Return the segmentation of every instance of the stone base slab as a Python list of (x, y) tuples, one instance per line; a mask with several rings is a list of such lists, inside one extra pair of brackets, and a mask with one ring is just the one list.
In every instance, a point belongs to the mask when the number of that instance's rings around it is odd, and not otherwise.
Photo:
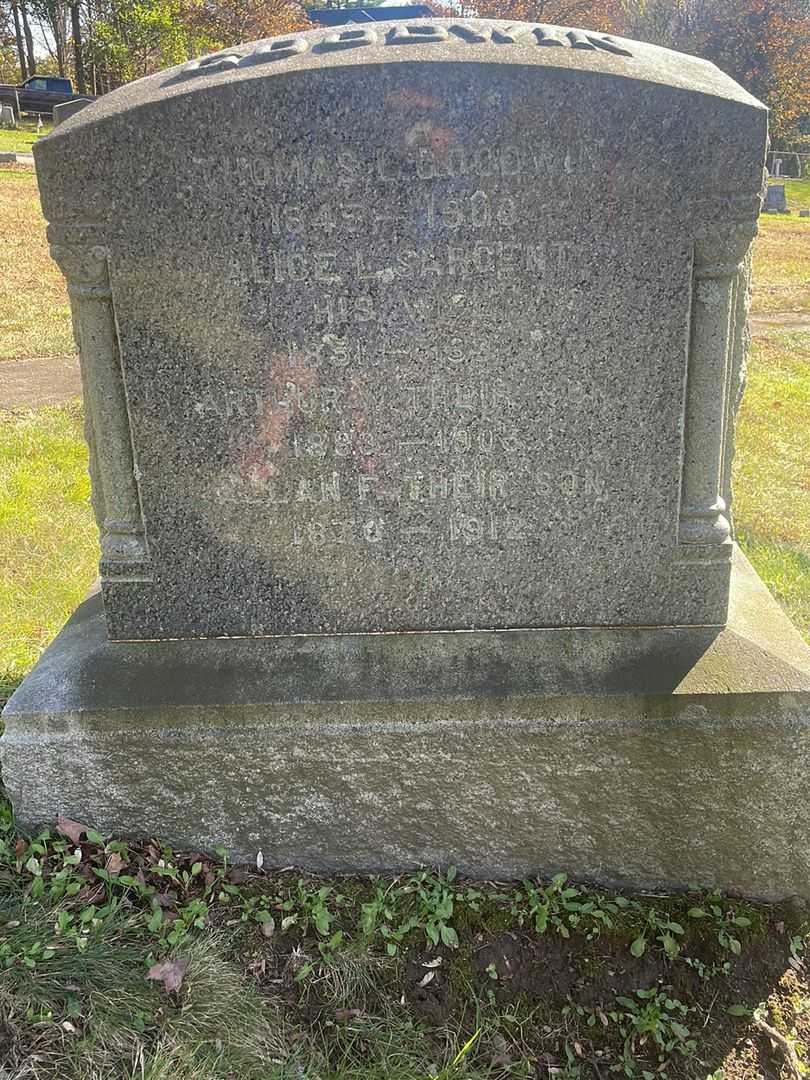
[(260, 849), (266, 863), (336, 871), (396, 870), (421, 864), (454, 865), (470, 875), (503, 878), (560, 871), (612, 885), (663, 888), (708, 886), (765, 898), (810, 894), (810, 651), (738, 551), (734, 563), (729, 624), (724, 628), (564, 629), (129, 643), (109, 642), (98, 595), (83, 603), (6, 706), (1, 746), (4, 777), (20, 826), (29, 830), (61, 813), (108, 833), (159, 836), (177, 847), (210, 848), (222, 842), (239, 861), (253, 861)]

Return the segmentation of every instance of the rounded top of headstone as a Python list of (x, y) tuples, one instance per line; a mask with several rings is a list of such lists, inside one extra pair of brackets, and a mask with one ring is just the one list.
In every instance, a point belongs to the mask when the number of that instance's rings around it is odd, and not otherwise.
[(52, 137), (64, 137), (81, 127), (172, 97), (191, 94), (243, 80), (320, 72), (327, 69), (418, 62), (501, 64), (586, 71), (653, 83), (722, 98), (760, 109), (766, 107), (712, 63), (698, 57), (596, 31), (505, 20), (457, 18), (383, 22), (318, 29), (242, 44), (174, 67), (126, 85), (106, 95), (64, 123)]

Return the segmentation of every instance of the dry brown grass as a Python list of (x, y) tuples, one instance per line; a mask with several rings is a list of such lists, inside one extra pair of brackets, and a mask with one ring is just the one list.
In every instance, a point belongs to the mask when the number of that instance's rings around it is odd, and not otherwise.
[(43, 219), (35, 177), (31, 169), (4, 165), (0, 170), (0, 299), (0, 360), (74, 353), (75, 349), (70, 322), (70, 309), (63, 277), (48, 252)]
[(752, 311), (758, 313), (785, 311), (810, 311), (810, 219), (791, 217), (772, 217), (764, 215), (760, 219), (759, 232), (754, 245), (754, 279)]

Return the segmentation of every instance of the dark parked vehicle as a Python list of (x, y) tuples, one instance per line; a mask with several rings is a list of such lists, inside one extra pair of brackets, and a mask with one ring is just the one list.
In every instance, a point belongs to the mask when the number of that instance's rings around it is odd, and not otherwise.
[(17, 117), (22, 113), (31, 113), (52, 114), (54, 106), (81, 97), (89, 99), (90, 95), (76, 95), (73, 91), (71, 79), (41, 75), (33, 75), (20, 85), (0, 84), (0, 105), (11, 105)]

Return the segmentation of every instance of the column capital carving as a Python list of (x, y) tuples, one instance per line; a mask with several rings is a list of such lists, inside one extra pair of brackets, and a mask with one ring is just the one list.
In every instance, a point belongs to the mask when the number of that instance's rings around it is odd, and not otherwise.
[(700, 279), (730, 277), (737, 273), (757, 232), (757, 223), (755, 219), (750, 221), (736, 222), (707, 229), (694, 239), (695, 275)]
[(108, 264), (109, 252), (107, 248), (100, 244), (83, 245), (54, 242), (50, 244), (50, 254), (59, 266), (68, 283), (69, 289), (73, 295), (104, 298), (109, 295), (109, 287)]

